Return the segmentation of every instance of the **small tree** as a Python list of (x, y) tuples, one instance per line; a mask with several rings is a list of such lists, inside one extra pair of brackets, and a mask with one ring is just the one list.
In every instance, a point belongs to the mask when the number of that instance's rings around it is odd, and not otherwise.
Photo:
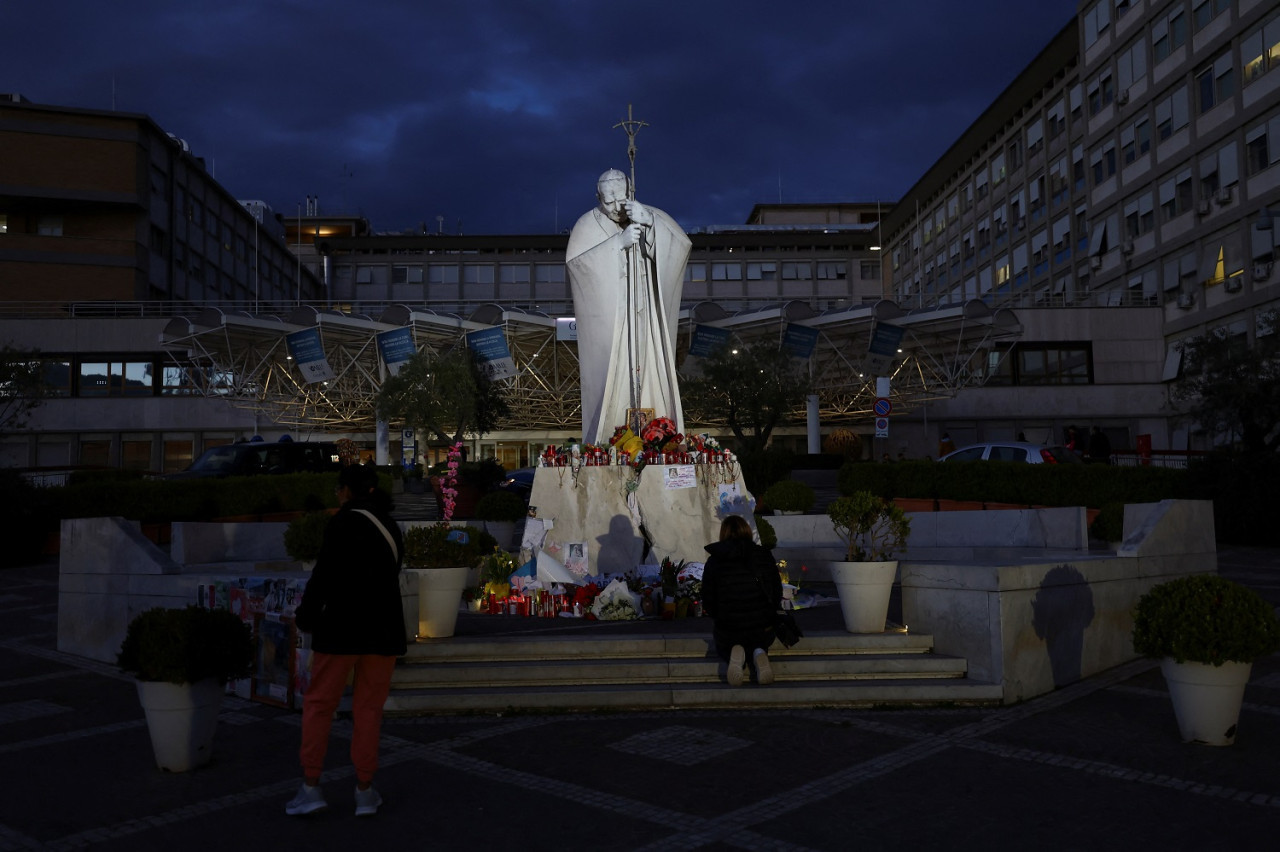
[(681, 398), (688, 419), (704, 422), (724, 422), (737, 438), (739, 454), (749, 454), (765, 448), (775, 427), (788, 421), (794, 411), (803, 404), (810, 390), (810, 381), (802, 367), (804, 362), (794, 358), (789, 350), (779, 342), (762, 342), (749, 347), (723, 347), (702, 361), (700, 376), (683, 379), (681, 383)]
[(1275, 451), (1280, 445), (1280, 431), (1275, 427), (1280, 421), (1280, 346), (1275, 339), (1276, 334), (1260, 337), (1252, 347), (1243, 336), (1232, 336), (1216, 330), (1184, 342), (1183, 373), (1174, 385), (1173, 397), (1181, 404), (1183, 412), (1212, 434), (1230, 436), (1244, 452)]
[(451, 444), (461, 441), (468, 431), (483, 435), (492, 430), (510, 413), (502, 388), (489, 378), (478, 359), (467, 349), (460, 348), (444, 353), (419, 352), (402, 365), (398, 373), (384, 381), (375, 401), (378, 416), (390, 420), (401, 420), (409, 428), (426, 430), (435, 440)]
[(35, 350), (25, 351), (6, 345), (0, 348), (0, 433), (10, 429), (19, 429), (25, 426), (32, 411), (39, 406), (48, 394), (44, 379), (43, 366)]

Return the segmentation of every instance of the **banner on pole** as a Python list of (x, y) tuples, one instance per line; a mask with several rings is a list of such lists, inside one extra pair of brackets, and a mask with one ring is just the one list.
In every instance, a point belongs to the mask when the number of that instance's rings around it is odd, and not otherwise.
[(517, 372), (502, 328), (497, 326), (467, 333), (466, 337), (468, 349), (475, 355), (486, 375), (492, 380), (500, 380), (516, 376)]
[(415, 346), (411, 328), (404, 327), (377, 334), (377, 344), (380, 355), (390, 375), (397, 375), (400, 369), (417, 351)]
[(327, 381), (336, 376), (325, 356), (318, 329), (310, 328), (291, 333), (286, 336), (287, 347), (303, 377), (304, 382), (311, 383)]

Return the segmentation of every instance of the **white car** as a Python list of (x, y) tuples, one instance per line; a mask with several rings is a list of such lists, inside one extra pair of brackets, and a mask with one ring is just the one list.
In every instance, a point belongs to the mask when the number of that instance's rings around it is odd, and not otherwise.
[(1027, 463), (1070, 464), (1083, 463), (1082, 456), (1063, 446), (1055, 446), (1018, 442), (986, 442), (967, 446), (956, 450), (941, 457), (939, 461), (977, 461), (981, 460), (1023, 462)]

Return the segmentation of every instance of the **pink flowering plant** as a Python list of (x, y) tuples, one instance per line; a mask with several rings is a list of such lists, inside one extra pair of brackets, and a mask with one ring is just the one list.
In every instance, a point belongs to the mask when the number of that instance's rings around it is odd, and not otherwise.
[(447, 460), (441, 483), (441, 493), (443, 504), (442, 518), (445, 523), (449, 522), (452, 518), (456, 507), (458, 467), (461, 456), (462, 442), (454, 443), (447, 455)]

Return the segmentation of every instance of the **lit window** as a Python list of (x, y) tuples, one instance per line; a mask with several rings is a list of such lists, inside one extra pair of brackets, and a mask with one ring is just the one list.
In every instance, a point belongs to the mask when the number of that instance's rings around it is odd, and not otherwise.
[(1243, 61), (1243, 84), (1247, 85), (1280, 65), (1280, 12), (1247, 35), (1241, 42), (1241, 53)]

